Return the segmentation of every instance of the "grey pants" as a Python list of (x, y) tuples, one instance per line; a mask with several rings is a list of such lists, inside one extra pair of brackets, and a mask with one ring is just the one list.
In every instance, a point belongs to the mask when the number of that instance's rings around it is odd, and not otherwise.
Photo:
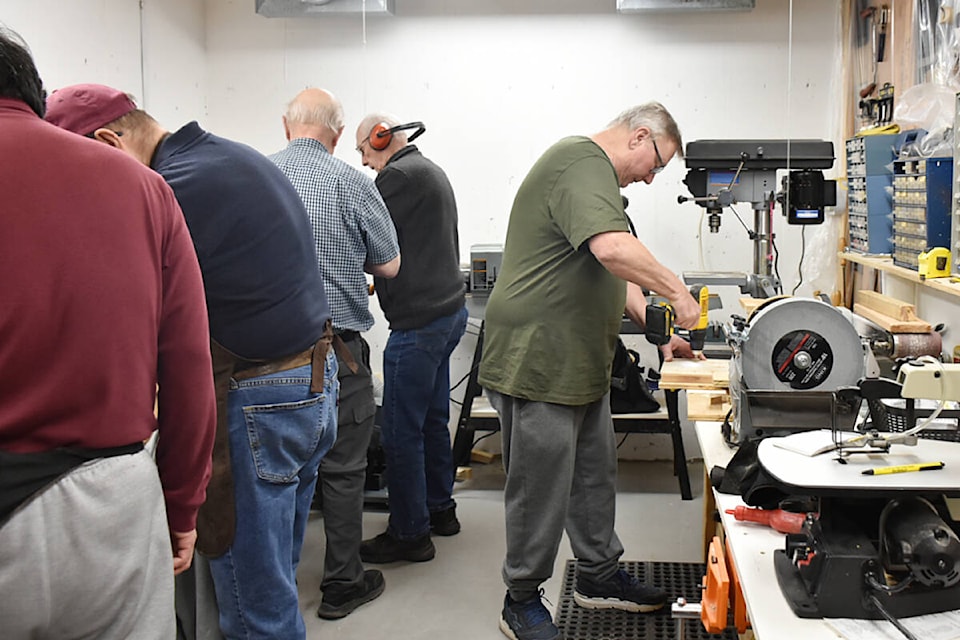
[(504, 493), (507, 549), (502, 571), (505, 584), (514, 600), (525, 600), (537, 594), (540, 585), (551, 577), (562, 534), (566, 530), (581, 575), (597, 580), (607, 580), (616, 573), (623, 547), (614, 530), (616, 481), (616, 447), (608, 395), (588, 405), (568, 406), (525, 400), (486, 390), (492, 406), (497, 410), (502, 428), (503, 459), (507, 477)]
[(362, 581), (364, 569), (360, 559), (359, 550), (362, 537), (363, 496), (366, 475), (367, 453), (373, 429), (376, 409), (372, 381), (369, 346), (362, 337), (358, 336), (345, 343), (359, 367), (356, 373), (351, 372), (347, 364), (338, 355), (340, 390), (338, 401), (338, 434), (334, 445), (321, 461), (317, 489), (320, 496), (326, 542), (324, 569), (321, 589), (335, 583), (347, 585)]
[(138, 453), (90, 461), (78, 467), (25, 503), (0, 530), (0, 634), (6, 640), (76, 639), (121, 640), (130, 638), (168, 640), (175, 637), (173, 560), (166, 514), (156, 465), (147, 450)]
[(222, 640), (223, 636), (219, 625), (219, 610), (208, 559), (199, 553), (195, 553), (191, 568), (175, 577), (175, 603), (177, 622), (177, 640)]

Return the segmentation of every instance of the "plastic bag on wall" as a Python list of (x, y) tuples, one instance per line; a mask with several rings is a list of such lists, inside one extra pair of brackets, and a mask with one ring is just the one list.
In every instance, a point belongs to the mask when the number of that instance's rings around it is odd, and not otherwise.
[(960, 90), (960, 0), (917, 0), (914, 4), (914, 29), (913, 38), (916, 69), (916, 78), (918, 82), (929, 82), (948, 87), (955, 92)]
[(837, 289), (838, 252), (841, 247), (841, 237), (845, 220), (844, 216), (847, 206), (847, 198), (841, 191), (841, 186), (838, 182), (837, 205), (833, 210), (827, 209), (824, 224), (804, 227), (801, 232), (805, 234), (802, 262), (802, 282), (799, 280), (790, 293), (794, 295), (811, 296), (816, 292), (831, 294)]
[(941, 155), (952, 156), (954, 111), (955, 107), (955, 92), (944, 86), (931, 83), (923, 83), (910, 88), (903, 92), (897, 101), (894, 112), (894, 120), (903, 130), (922, 129), (928, 132), (917, 142), (916, 149), (920, 156), (929, 157)]
[(940, 0), (937, 21), (936, 51), (934, 73), (933, 79), (936, 83), (950, 88), (954, 93), (960, 90), (960, 35), (957, 30), (960, 26), (960, 0)]

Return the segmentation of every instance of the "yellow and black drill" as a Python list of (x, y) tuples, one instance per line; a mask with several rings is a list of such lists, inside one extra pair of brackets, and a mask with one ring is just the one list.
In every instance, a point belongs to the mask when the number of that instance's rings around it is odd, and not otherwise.
[[(646, 327), (645, 334), (648, 341), (658, 346), (667, 344), (675, 331), (675, 312), (672, 305), (666, 302), (648, 304), (646, 311)], [(709, 294), (708, 288), (701, 284), (695, 284), (690, 287), (690, 293), (699, 303), (701, 312), (696, 326), (689, 330), (689, 341), (695, 356), (699, 358), (703, 351), (708, 324)]]

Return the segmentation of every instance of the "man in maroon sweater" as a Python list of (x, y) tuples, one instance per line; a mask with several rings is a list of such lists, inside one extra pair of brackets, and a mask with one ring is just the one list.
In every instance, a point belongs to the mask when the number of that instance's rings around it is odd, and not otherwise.
[[(196, 535), (196, 515), (208, 482), (215, 421), (215, 406), (206, 311), (199, 265), (180, 209), (164, 179), (125, 154), (43, 122), (45, 92), (26, 46), (13, 34), (0, 28), (0, 300), (0, 633), (4, 638), (73, 637), (170, 639), (175, 636), (173, 577), (190, 566)], [(155, 460), (142, 443), (158, 430)]]

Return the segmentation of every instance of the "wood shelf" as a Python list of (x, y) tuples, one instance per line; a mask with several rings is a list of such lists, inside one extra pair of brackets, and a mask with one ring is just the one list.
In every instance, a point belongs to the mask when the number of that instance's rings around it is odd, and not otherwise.
[(892, 258), (886, 257), (871, 256), (850, 252), (843, 252), (839, 254), (841, 262), (848, 261), (888, 273), (898, 278), (935, 290), (960, 297), (960, 282), (953, 281), (953, 278), (949, 277), (920, 280), (918, 272), (893, 264)]

